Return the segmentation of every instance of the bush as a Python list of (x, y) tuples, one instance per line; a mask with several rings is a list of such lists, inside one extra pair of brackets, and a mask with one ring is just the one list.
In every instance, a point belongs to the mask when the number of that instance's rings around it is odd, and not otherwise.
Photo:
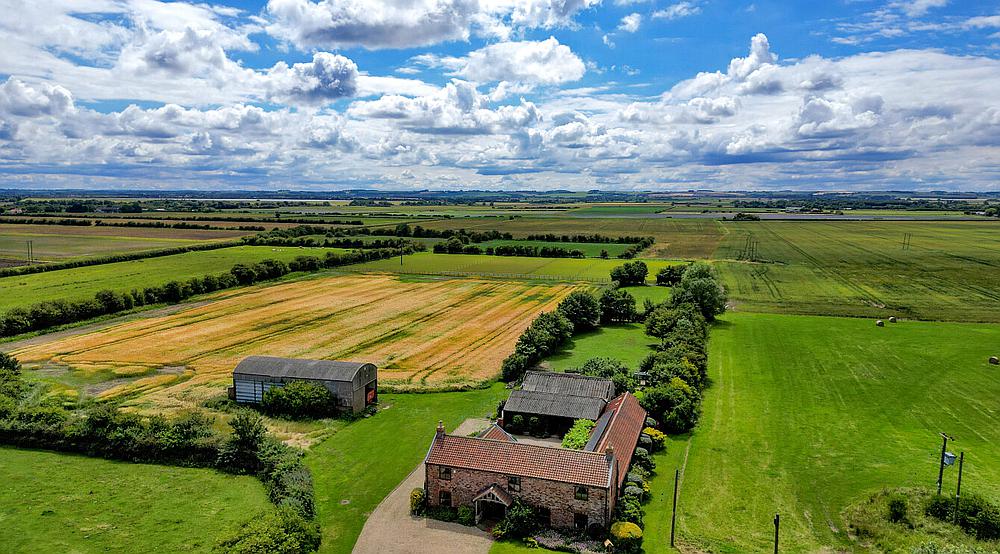
[(576, 372), (585, 375), (606, 378), (612, 380), (617, 394), (627, 391), (631, 392), (636, 389), (637, 383), (633, 371), (619, 360), (612, 358), (599, 357), (587, 360), (583, 365), (576, 369)]
[(533, 508), (525, 502), (519, 498), (515, 497), (504, 518), (494, 527), (492, 532), (494, 537), (498, 539), (520, 539), (531, 535), (538, 527), (536, 515)]
[(277, 511), (263, 514), (248, 521), (234, 534), (220, 541), (215, 551), (231, 554), (258, 554), (262, 553), (295, 554), (314, 552), (319, 548), (321, 536), (318, 524), (308, 521), (293, 510), (279, 508)]
[(463, 525), (470, 526), (475, 525), (475, 514), (473, 509), (467, 506), (462, 506), (458, 507), (457, 512), (457, 522)]
[(652, 427), (645, 427), (642, 433), (651, 438), (652, 445), (651, 452), (655, 453), (661, 451), (665, 447), (666, 441), (666, 434)]
[(249, 410), (243, 409), (230, 422), (233, 432), (232, 436), (226, 441), (220, 450), (217, 466), (221, 469), (235, 473), (246, 474), (255, 474), (261, 469), (260, 450), (266, 438), (266, 429), (261, 416)]
[[(968, 494), (962, 497), (958, 512), (958, 525), (968, 534), (980, 540), (986, 541), (1000, 539), (1000, 508), (976, 494)], [(929, 501), (924, 511), (928, 515), (947, 522), (951, 522), (955, 520), (954, 500), (941, 496), (936, 496)]]
[(616, 506), (615, 518), (620, 521), (625, 521), (633, 523), (642, 528), (643, 526), (643, 514), (640, 501), (640, 497), (633, 495), (623, 495)]
[(905, 497), (898, 494), (889, 499), (888, 506), (888, 518), (891, 523), (899, 523), (907, 521), (907, 502)]
[(648, 471), (652, 471), (655, 470), (655, 462), (647, 450), (641, 447), (637, 447), (634, 453), (632, 463)]
[(561, 446), (568, 449), (581, 450), (585, 447), (590, 437), (590, 433), (596, 424), (592, 420), (580, 419), (575, 421), (569, 431), (564, 435)]
[(426, 505), (426, 491), (422, 488), (414, 488), (410, 494), (410, 513), (414, 515), (419, 515), (424, 512)]
[(329, 417), (335, 415), (337, 411), (337, 400), (334, 394), (322, 385), (306, 381), (293, 381), (283, 386), (272, 387), (263, 393), (262, 408), (267, 414), (289, 416), (293, 418), (300, 418), (307, 417), (316, 418)]
[(637, 553), (641, 552), (641, 546), (643, 535), (643, 531), (637, 524), (626, 521), (620, 521), (612, 524), (611, 529), (611, 540), (615, 547), (615, 552), (622, 553)]
[(623, 495), (627, 497), (634, 497), (638, 501), (642, 501), (644, 498), (644, 492), (641, 486), (629, 485), (623, 489)]
[(533, 416), (528, 419), (528, 429), (531, 434), (535, 436), (542, 436), (545, 432), (544, 422), (540, 417)]

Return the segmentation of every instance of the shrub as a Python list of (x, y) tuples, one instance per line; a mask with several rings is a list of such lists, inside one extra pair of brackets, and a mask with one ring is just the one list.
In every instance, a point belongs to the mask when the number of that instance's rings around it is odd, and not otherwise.
[(423, 513), (426, 506), (426, 491), (422, 488), (414, 488), (410, 494), (410, 514), (419, 515)]
[(536, 515), (533, 508), (528, 504), (519, 498), (515, 497), (504, 518), (494, 527), (492, 532), (495, 538), (500, 539), (519, 539), (531, 535), (538, 527)]
[(232, 436), (224, 443), (219, 453), (218, 464), (219, 468), (235, 473), (254, 474), (261, 470), (260, 451), (266, 437), (266, 429), (261, 416), (249, 410), (241, 410), (230, 422), (233, 432)]
[(475, 514), (472, 508), (463, 505), (457, 508), (457, 522), (463, 525), (471, 526), (475, 525)]
[(633, 371), (627, 366), (618, 360), (613, 358), (601, 357), (588, 359), (583, 365), (575, 370), (582, 375), (594, 376), (611, 379), (614, 383), (616, 392), (621, 393), (627, 391), (631, 392), (635, 390), (637, 383)]
[(635, 450), (632, 463), (641, 467), (649, 471), (655, 470), (655, 463), (648, 451), (645, 448), (639, 447)]
[(337, 411), (337, 399), (327, 388), (320, 384), (306, 381), (293, 381), (281, 387), (272, 387), (263, 393), (262, 408), (266, 413), (273, 415), (283, 415), (295, 418), (309, 417), (316, 418), (334, 416)]
[(641, 501), (644, 497), (644, 492), (642, 488), (638, 486), (632, 485), (627, 485), (623, 491), (623, 495), (627, 497), (633, 497), (639, 501)]
[(615, 518), (620, 521), (625, 521), (633, 523), (642, 528), (643, 526), (643, 514), (640, 501), (640, 497), (633, 495), (626, 495), (621, 498), (616, 506)]
[(215, 551), (231, 554), (256, 554), (265, 552), (279, 554), (297, 554), (316, 551), (319, 547), (321, 539), (320, 530), (318, 524), (308, 521), (293, 510), (279, 508), (277, 511), (263, 514), (248, 521), (234, 534), (220, 541)]
[(907, 502), (905, 497), (898, 494), (889, 499), (888, 506), (888, 518), (891, 523), (900, 523), (907, 520)]
[(643, 531), (637, 524), (626, 521), (620, 521), (612, 524), (610, 533), (612, 542), (615, 546), (615, 551), (621, 553), (637, 553), (641, 552), (641, 546), (643, 535)]
[[(1000, 508), (976, 494), (969, 494), (962, 497), (958, 512), (957, 524), (968, 534), (980, 540), (988, 541), (1000, 538)], [(941, 496), (936, 496), (929, 501), (925, 509), (925, 514), (951, 523), (955, 519), (954, 500)]]
[(658, 452), (664, 449), (666, 441), (666, 435), (658, 430), (651, 427), (645, 427), (642, 434), (650, 438), (651, 446), (650, 451), (654, 453)]
[(561, 446), (568, 449), (581, 450), (585, 447), (590, 437), (590, 433), (596, 424), (592, 420), (580, 419), (575, 421), (569, 431), (564, 435)]
[(525, 428), (525, 423), (523, 415), (516, 415), (512, 417), (512, 418), (508, 428), (512, 433), (519, 433), (523, 432)]
[(545, 431), (543, 420), (540, 418), (535, 416), (531, 416), (528, 421), (528, 427), (529, 431), (532, 435), (539, 436), (543, 435)]

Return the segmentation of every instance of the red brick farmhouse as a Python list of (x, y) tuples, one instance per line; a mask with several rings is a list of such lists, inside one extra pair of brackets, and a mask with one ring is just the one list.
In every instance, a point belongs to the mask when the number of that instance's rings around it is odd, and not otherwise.
[(583, 451), (521, 443), (496, 425), (478, 437), (448, 435), (440, 423), (425, 460), (425, 491), (429, 506), (469, 506), (475, 510), (477, 520), (502, 517), (516, 496), (531, 505), (539, 515), (542, 524), (557, 528), (584, 529), (592, 525), (608, 527), (620, 491), (645, 422), (646, 413), (631, 394), (625, 393), (609, 401), (600, 417), (589, 442)]

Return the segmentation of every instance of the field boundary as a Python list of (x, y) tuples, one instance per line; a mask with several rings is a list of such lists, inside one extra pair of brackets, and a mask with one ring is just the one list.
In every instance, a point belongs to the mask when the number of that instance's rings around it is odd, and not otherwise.
[(344, 267), (340, 271), (362, 274), (382, 274), (405, 275), (464, 277), (529, 280), (538, 280), (560, 282), (586, 282), (598, 284), (611, 284), (611, 278), (596, 278), (576, 277), (560, 275), (549, 275), (514, 273), (463, 272), (459, 271), (418, 271), (410, 270), (398, 271), (355, 269)]

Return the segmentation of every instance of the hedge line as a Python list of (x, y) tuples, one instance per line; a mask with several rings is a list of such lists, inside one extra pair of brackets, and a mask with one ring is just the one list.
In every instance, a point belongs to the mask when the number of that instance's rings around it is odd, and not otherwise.
[(264, 231), (264, 226), (220, 226), (204, 224), (194, 224), (185, 222), (167, 223), (161, 220), (151, 221), (111, 221), (98, 219), (82, 218), (46, 219), (0, 217), (0, 224), (60, 225), (65, 226), (96, 226), (119, 227), (156, 228), (187, 229), (214, 230)]
[(324, 259), (312, 256), (300, 256), (288, 263), (275, 260), (265, 260), (252, 264), (236, 264), (226, 273), (192, 278), (186, 281), (171, 281), (162, 285), (122, 292), (107, 290), (99, 291), (92, 300), (59, 300), (37, 303), (25, 308), (13, 308), (0, 317), (0, 337), (12, 336), (28, 332), (42, 330), (58, 325), (82, 321), (96, 317), (128, 311), (136, 307), (160, 303), (178, 303), (194, 295), (241, 286), (278, 278), (292, 272), (313, 272), (328, 268), (393, 257), (400, 254), (400, 249), (379, 249), (340, 253), (329, 252)]
[(243, 242), (231, 241), (174, 247), (147, 251), (119, 254), (68, 261), (0, 269), (0, 278), (4, 277), (22, 275), (97, 265), (173, 255), (189, 252), (210, 250), (240, 246)]

